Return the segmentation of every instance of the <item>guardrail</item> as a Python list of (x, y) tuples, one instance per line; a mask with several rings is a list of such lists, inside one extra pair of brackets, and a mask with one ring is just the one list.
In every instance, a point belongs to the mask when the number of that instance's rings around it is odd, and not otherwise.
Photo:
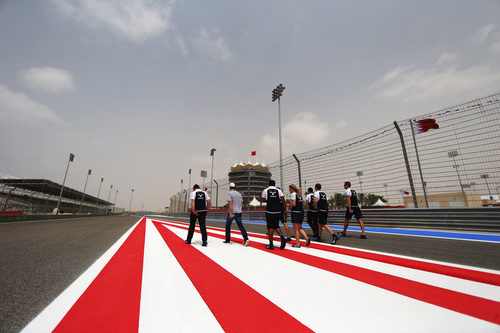
[[(478, 208), (440, 208), (400, 209), (371, 209), (367, 208), (362, 210), (363, 220), (366, 226), (405, 227), (418, 228), (441, 229), (488, 231), (500, 232), (500, 207), (482, 207)], [(343, 225), (344, 221), (345, 210), (330, 210), (328, 220), (329, 224)], [(243, 214), (243, 220), (252, 221), (265, 221), (265, 212), (245, 212)], [(224, 220), (227, 214), (226, 212), (210, 212), (207, 217), (209, 219), (219, 219)], [(168, 215), (174, 217), (189, 217), (189, 213), (169, 213)], [(350, 223), (357, 224), (353, 218)]]
[(96, 215), (92, 214), (91, 215), (85, 214), (79, 214), (81, 215), (73, 214), (62, 214), (58, 215), (48, 214), (33, 214), (11, 215), (0, 215), (0, 223), (5, 222), (33, 221), (36, 220), (51, 220), (60, 219), (77, 218), (90, 217), (107, 216), (122, 215), (120, 214), (111, 214), (107, 215), (99, 214)]

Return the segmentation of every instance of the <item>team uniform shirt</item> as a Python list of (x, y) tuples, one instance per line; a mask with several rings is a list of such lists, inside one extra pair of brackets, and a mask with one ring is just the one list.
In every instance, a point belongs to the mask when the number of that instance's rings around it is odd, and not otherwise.
[(354, 215), (356, 219), (360, 219), (363, 217), (358, 202), (357, 195), (356, 191), (349, 188), (345, 191), (345, 195), (351, 198), (351, 206), (352, 214), (349, 210), (349, 207), (346, 207), (346, 211), (345, 218), (347, 219), (351, 219), (353, 215)]
[(204, 191), (200, 189), (196, 189), (195, 191), (191, 192), (190, 197), (191, 200), (194, 200), (195, 206), (195, 210), (199, 212), (202, 212), (207, 211), (207, 201), (210, 200), (208, 194)]
[(261, 195), (263, 199), (266, 199), (266, 212), (272, 214), (282, 214), (283, 210), (283, 205), (280, 198), (284, 196), (282, 191), (279, 189), (273, 186), (269, 186), (269, 187), (263, 190), (262, 195)]
[(302, 196), (298, 195), (298, 194), (294, 192), (290, 194), (290, 200), (293, 201), (295, 200), (295, 206), (291, 207), (292, 214), (294, 212), (302, 212), (303, 210), (303, 201)]
[(351, 207), (359, 207), (358, 202), (357, 195), (356, 191), (351, 189), (352, 188), (347, 188), (345, 192), (345, 195), (351, 197)]
[(241, 213), (242, 213), (242, 203), (243, 201), (242, 196), (238, 191), (234, 190), (230, 190), (228, 193), (227, 197), (227, 201), (233, 203), (232, 206), (232, 213), (236, 214)]
[(309, 210), (312, 211), (316, 211), (316, 208), (314, 206), (314, 194), (312, 193), (306, 195), (306, 201), (308, 204)]
[(314, 194), (314, 198), (317, 198), (318, 200), (316, 205), (316, 209), (319, 211), (326, 212), (324, 211), (328, 212), (328, 202), (326, 193), (325, 193), (321, 191), (316, 191)]

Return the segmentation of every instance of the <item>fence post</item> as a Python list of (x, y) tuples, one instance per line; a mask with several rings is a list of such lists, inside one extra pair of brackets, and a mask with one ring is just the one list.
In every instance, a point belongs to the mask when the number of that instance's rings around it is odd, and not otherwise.
[(418, 208), (418, 203), (416, 197), (414, 185), (412, 177), (409, 163), (405, 145), (403, 136), (401, 131), (396, 120), (393, 123), (399, 135), (401, 143), (403, 153), (407, 171), (409, 181), (413, 199), (415, 209), (416, 208)]
[(414, 120), (410, 120), (410, 126), (412, 133), (413, 140), (414, 144), (417, 161), (418, 166), (420, 175), (421, 182), (423, 190), (424, 197), (426, 205), (426, 208), (430, 208), (429, 207), (426, 190), (426, 183), (424, 182), (420, 161), (418, 151), (413, 124)]
[(294, 154), (292, 154), (296, 161), (297, 161), (298, 167), (298, 172), (299, 184), (299, 188), (302, 188), (301, 175), (301, 171), (300, 162), (296, 155)]

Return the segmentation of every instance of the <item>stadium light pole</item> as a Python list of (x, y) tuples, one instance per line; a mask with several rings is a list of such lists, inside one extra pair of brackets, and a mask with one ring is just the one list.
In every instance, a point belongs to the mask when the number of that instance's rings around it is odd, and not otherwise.
[(107, 201), (109, 202), (111, 191), (113, 189), (113, 185), (110, 185), (109, 194), (108, 192), (108, 197)]
[(131, 194), (129, 206), (129, 216), (131, 213), (131, 204), (134, 191), (134, 189), (131, 189)]
[(95, 210), (94, 214), (98, 213), (97, 212), (97, 209), (99, 197), (101, 188), (103, 181), (103, 177), (101, 177), (101, 180), (99, 186), (96, 202), (95, 206)]
[(113, 212), (113, 214), (115, 209), (117, 196), (118, 192), (118, 188), (115, 193), (115, 198), (114, 200), (112, 212)]
[(455, 157), (459, 155), (458, 152), (459, 151), (454, 150), (449, 152), (448, 153), (448, 157), (453, 159), (453, 168), (455, 168), (460, 187), (464, 197), (464, 202), (468, 207), (467, 198), (464, 189), (464, 187), (462, 183), (458, 169), (459, 165), (457, 164), (456, 163)]
[(217, 213), (218, 201), (218, 184), (219, 186), (218, 182), (214, 179), (214, 181), (216, 185), (216, 194), (215, 209)]
[(57, 214), (59, 214), (59, 211), (61, 200), (64, 187), (70, 163), (71, 162), (75, 161), (74, 160), (75, 155), (72, 153), (70, 153), (65, 174), (61, 188), (57, 206)]
[(85, 195), (88, 179), (91, 174), (91, 169), (89, 169), (88, 172), (86, 179), (83, 193), (79, 209), (79, 213), (81, 213), (81, 210), (83, 202)]
[(110, 189), (109, 190), (107, 202), (109, 203), (110, 195), (111, 195), (111, 191), (113, 187), (113, 185), (110, 185)]
[(363, 176), (363, 171), (357, 171), (356, 174), (357, 175), (359, 179), (360, 189), (360, 193), (363, 193), (362, 186), (361, 176)]
[(385, 187), (386, 197), (387, 202), (389, 203), (388, 195), (388, 191), (387, 190), (388, 185), (389, 184), (385, 183), (382, 185)]
[(189, 183), (188, 188), (186, 194), (186, 198), (184, 208), (184, 210), (182, 211), (186, 212), (188, 204), (188, 194), (192, 191), (191, 186), (191, 178), (192, 170), (191, 167), (188, 171), (189, 177)]
[(183, 185), (183, 179), (181, 179), (181, 184), (180, 195), (179, 200), (180, 198), (179, 206), (180, 210), (182, 209), (183, 205), (182, 201)]
[(183, 207), (180, 208), (184, 210), (181, 212), (186, 212), (187, 206), (188, 195), (188, 191), (185, 189), (184, 188), (182, 195), (183, 197), (184, 195), (184, 203)]
[(278, 105), (279, 127), (279, 143), (280, 165), (280, 184), (282, 190), (283, 188), (283, 169), (282, 148), (282, 141), (281, 120), (281, 115), (280, 98), (285, 88), (281, 82), (272, 92), (272, 100), (274, 103), (277, 99), (278, 101)]
[(214, 161), (214, 157), (216, 149), (214, 148), (213, 147), (210, 151), (210, 156), (212, 157), (211, 174), (210, 192), (210, 196), (214, 195), (213, 194), (213, 175)]
[(200, 176), (203, 180), (203, 191), (205, 191), (205, 180), (207, 176), (207, 171), (205, 170), (201, 170), (200, 175)]

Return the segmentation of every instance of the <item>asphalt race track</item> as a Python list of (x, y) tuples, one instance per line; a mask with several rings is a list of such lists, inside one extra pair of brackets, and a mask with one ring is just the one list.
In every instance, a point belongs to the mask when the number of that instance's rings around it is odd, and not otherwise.
[(18, 332), (81, 274), (132, 226), (137, 222), (138, 217), (131, 216), (114, 217), (82, 218), (62, 220), (8, 223), (0, 223), (0, 315), (0, 332)]
[[(0, 332), (18, 332), (29, 323), (76, 280), (84, 274), (103, 254), (136, 225), (136, 230), (142, 224), (136, 224), (141, 218), (136, 216), (84, 218), (62, 220), (9, 223), (0, 224), (0, 282)], [(384, 234), (368, 234), (368, 240), (358, 239), (358, 232), (348, 232), (348, 236), (339, 240), (338, 247), (375, 251), (459, 265), (464, 265), (486, 270), (500, 270), (500, 243)], [(167, 221), (186, 222), (186, 219), (160, 218), (156, 222), (148, 219), (147, 236), (156, 227), (167, 242), (178, 242), (177, 237), (185, 237), (185, 225)], [(252, 247), (260, 249), (265, 241), (251, 234), (264, 234), (265, 225), (247, 223), (246, 227), (252, 241)], [(222, 245), (222, 240), (215, 235), (220, 232), (213, 228), (213, 235), (209, 237), (207, 250), (213, 251)], [(227, 329), (232, 324), (217, 316), (218, 322), (214, 321), (214, 330)], [(141, 332), (154, 329), (151, 323), (162, 326), (155, 321), (144, 323), (146, 319), (141, 319)], [(154, 313), (151, 304), (143, 304), (150, 296), (142, 294), (141, 308)], [(224, 222), (209, 221), (207, 225), (220, 228), (224, 226)], [(223, 251), (254, 250), (236, 247), (224, 248)], [(162, 274), (152, 274), (144, 268), (144, 284), (148, 277)], [(317, 244), (327, 250), (329, 237), (324, 235), (325, 245)], [(499, 304), (497, 300), (490, 304), (500, 313)], [(300, 255), (309, 249), (295, 249)], [(499, 287), (488, 286), (498, 294)], [(285, 301), (277, 299), (272, 301), (277, 304)], [(163, 250), (155, 247), (147, 247), (147, 251), (154, 249)], [(181, 257), (182, 253), (175, 255), (181, 263)], [(294, 252), (274, 250), (278, 253)], [(207, 323), (213, 321), (208, 314)], [(191, 281), (196, 281), (196, 276), (190, 277)], [(200, 297), (195, 294), (193, 302)], [(210, 305), (210, 311), (217, 313)], [(193, 243), (193, 248), (201, 248)], [(145, 267), (149, 257), (145, 257)], [(233, 229), (237, 230), (234, 222)]]

